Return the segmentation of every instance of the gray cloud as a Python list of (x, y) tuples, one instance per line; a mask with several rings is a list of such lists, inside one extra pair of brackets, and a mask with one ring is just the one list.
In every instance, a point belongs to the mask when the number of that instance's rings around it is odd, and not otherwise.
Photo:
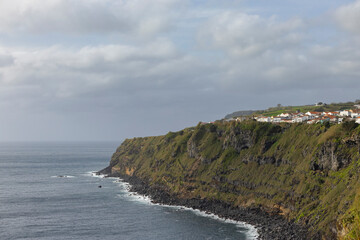
[(346, 30), (356, 34), (360, 34), (360, 1), (358, 0), (357, 0), (352, 3), (341, 7), (337, 9), (335, 13), (335, 17), (340, 26)]
[(3, 67), (8, 66), (13, 64), (14, 60), (11, 55), (5, 54), (1, 54), (0, 52), (0, 68)]
[(25, 32), (30, 33), (47, 33), (56, 32), (82, 34), (85, 33), (97, 33), (116, 32), (127, 33), (132, 32), (142, 35), (152, 35), (169, 28), (169, 21), (176, 12), (172, 12), (175, 6), (179, 6), (181, 1), (175, 0), (149, 0), (145, 1), (135, 0), (126, 0), (122, 1), (108, 0), (49, 0), (45, 1), (39, 0), (5, 0), (0, 2), (0, 31), (7, 33)]
[[(214, 7), (211, 1), (203, 9), (197, 5), (193, 9), (190, 1), (162, 0), (139, 1), (85, 0), (19, 0), (15, 1), (0, 1), (0, 33), (10, 39), (18, 40), (11, 44), (5, 40), (0, 43), (0, 84), (0, 130), (0, 138), (48, 140), (87, 139), (96, 140), (158, 134), (196, 124), (199, 121), (209, 121), (221, 118), (227, 113), (242, 109), (264, 108), (278, 104), (300, 104), (318, 101), (338, 101), (358, 98), (360, 67), (359, 42), (344, 35), (338, 35), (335, 41), (323, 41), (311, 33), (315, 27), (303, 15), (295, 18), (269, 17), (229, 8), (233, 5), (221, 4)], [(47, 44), (50, 33), (57, 33), (59, 45)], [(87, 39), (96, 38), (96, 43), (88, 44)], [(346, 6), (336, 12), (341, 15), (341, 11), (350, 11)], [(331, 16), (325, 15), (322, 22), (327, 22)], [(27, 39), (40, 42), (30, 45)], [(340, 17), (345, 23), (351, 20)], [(178, 30), (168, 32), (169, 28)]]
[(203, 30), (199, 34), (200, 41), (207, 42), (211, 46), (220, 48), (226, 51), (229, 55), (237, 57), (250, 57), (261, 54), (270, 50), (285, 50), (288, 48), (301, 43), (303, 37), (299, 30), (303, 25), (302, 20), (297, 18), (282, 22), (276, 20), (276, 16), (266, 19), (256, 15), (251, 15), (240, 12), (235, 12), (227, 11), (211, 18), (207, 24), (203, 26)]
[[(44, 106), (47, 110), (55, 104), (59, 106), (63, 103), (68, 109), (77, 104), (67, 105), (68, 101), (78, 101), (82, 98), (90, 99), (94, 97), (107, 99), (110, 95), (120, 99), (127, 99), (132, 105), (146, 105), (149, 98), (156, 98), (149, 101), (156, 101), (157, 96), (173, 97), (177, 91), (189, 91), (196, 92), (212, 79), (211, 75), (216, 69), (198, 61), (193, 57), (180, 53), (175, 47), (171, 41), (164, 39), (159, 39), (144, 45), (137, 46), (123, 45), (107, 45), (86, 47), (71, 50), (63, 47), (52, 47), (34, 50), (28, 49), (12, 49), (12, 56), (15, 60), (13, 65), (0, 69), (0, 72), (6, 80), (0, 83), (0, 88), (5, 93), (0, 95), (4, 100), (13, 98), (22, 99), (28, 103), (33, 101), (36, 106)], [(160, 104), (161, 99), (155, 104)], [(129, 104), (124, 102), (121, 104)]]
[(360, 58), (358, 44), (339, 44), (335, 45), (315, 44), (316, 40), (305, 31), (311, 27), (301, 19), (293, 19), (280, 21), (276, 17), (264, 18), (257, 15), (250, 15), (235, 11), (229, 11), (210, 18), (198, 35), (201, 43), (206, 42), (211, 49), (219, 51), (225, 54), (222, 60), (223, 81), (219, 82), (219, 87), (231, 91), (236, 91), (240, 93), (251, 92), (255, 94), (263, 94), (270, 91), (275, 94), (283, 94), (283, 92), (310, 91), (324, 92), (321, 94), (326, 96), (326, 89), (339, 88), (360, 87), (358, 79)]

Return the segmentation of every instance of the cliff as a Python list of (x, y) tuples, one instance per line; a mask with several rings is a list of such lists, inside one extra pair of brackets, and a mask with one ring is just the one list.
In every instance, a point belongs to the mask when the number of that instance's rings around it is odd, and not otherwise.
[[(177, 132), (170, 132), (164, 136), (137, 138), (125, 140), (113, 155), (109, 166), (100, 172), (114, 176), (120, 176), (136, 185), (135, 190), (145, 194), (149, 194), (160, 202), (182, 204), (202, 208), (225, 216), (247, 221), (256, 224), (256, 220), (248, 216), (253, 214), (285, 221), (291, 224), (281, 227), (291, 229), (286, 234), (302, 233), (303, 238), (321, 239), (360, 239), (360, 127), (352, 122), (331, 126), (327, 125), (285, 124), (277, 125), (250, 121), (239, 123), (219, 123), (200, 125)], [(289, 235), (277, 239), (292, 239)], [(238, 210), (236, 217), (231, 211)], [(266, 220), (262, 225), (266, 224), (272, 220)], [(213, 207), (214, 203), (221, 208)], [(301, 226), (307, 229), (306, 234)], [(203, 207), (205, 203), (211, 207)], [(229, 209), (229, 213), (223, 209)]]

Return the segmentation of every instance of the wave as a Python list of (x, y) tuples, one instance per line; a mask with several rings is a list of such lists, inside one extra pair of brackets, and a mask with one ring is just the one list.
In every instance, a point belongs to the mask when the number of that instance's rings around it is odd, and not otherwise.
[(99, 174), (95, 171), (91, 171), (89, 172), (84, 173), (86, 174), (82, 174), (85, 176), (89, 176), (99, 178), (105, 178), (106, 176), (107, 175)]
[(120, 198), (124, 198), (125, 195), (126, 200), (146, 204), (159, 205), (157, 204), (152, 202), (151, 198), (148, 197), (144, 195), (139, 194), (135, 192), (131, 192), (130, 189), (131, 187), (129, 183), (125, 182), (121, 179), (117, 178), (118, 179), (112, 182), (115, 183), (121, 188), (121, 189), (124, 194), (118, 194), (117, 196)]
[(249, 229), (245, 233), (248, 239), (258, 239), (259, 235), (256, 227), (252, 225), (245, 222), (228, 219), (220, 217), (218, 215), (200, 210), (182, 206), (174, 205), (169, 205), (151, 202), (153, 201), (147, 196), (139, 194), (135, 192), (130, 192), (131, 185), (120, 178), (110, 177), (109, 178), (104, 175), (99, 175), (94, 172), (89, 172), (88, 176), (100, 178), (116, 179), (112, 182), (117, 184), (121, 188), (122, 192), (127, 194), (117, 194), (117, 197), (131, 201), (138, 202), (138, 203), (155, 205), (164, 207), (176, 209), (178, 211), (190, 211), (199, 216), (211, 218), (215, 220), (220, 221), (227, 223), (234, 224), (238, 227), (244, 229), (242, 228)]

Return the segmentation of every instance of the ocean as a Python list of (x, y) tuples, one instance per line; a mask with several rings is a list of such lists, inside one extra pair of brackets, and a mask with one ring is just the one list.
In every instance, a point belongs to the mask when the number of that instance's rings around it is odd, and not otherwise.
[(128, 191), (128, 185), (118, 179), (95, 176), (92, 172), (102, 169), (108, 165), (112, 154), (120, 143), (108, 142), (98, 142), (70, 143), (53, 142), (49, 143), (0, 143), (0, 240), (13, 239), (99, 239), (103, 240), (112, 239), (219, 239), (256, 239), (256, 230), (252, 227), (243, 223), (219, 219), (215, 216), (206, 214), (186, 208), (153, 204), (146, 198)]

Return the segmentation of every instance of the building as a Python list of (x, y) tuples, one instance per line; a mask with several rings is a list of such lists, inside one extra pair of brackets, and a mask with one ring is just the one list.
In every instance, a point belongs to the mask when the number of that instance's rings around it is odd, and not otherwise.
[(353, 109), (355, 110), (350, 110), (350, 115), (352, 118), (356, 118), (360, 116), (360, 109)]
[(278, 115), (279, 117), (284, 118), (290, 118), (291, 116), (291, 114), (287, 113), (280, 113), (282, 114)]
[(300, 116), (295, 116), (297, 117), (293, 118), (293, 122), (297, 123), (304, 122), (308, 120), (308, 116), (304, 115), (298, 115)]
[(260, 122), (271, 122), (271, 118), (269, 117), (258, 117), (256, 120)]
[(356, 119), (356, 123), (360, 124), (360, 117), (357, 117)]
[(278, 123), (280, 123), (282, 119), (280, 118), (282, 117), (272, 117), (271, 120), (271, 122)]
[(327, 115), (336, 116), (340, 113), (338, 112), (323, 112), (322, 115)]
[(340, 111), (339, 115), (340, 113), (340, 116), (345, 116), (346, 117), (351, 115), (350, 110), (342, 110), (344, 111)]
[(269, 117), (261, 116), (255, 119), (260, 122), (285, 123), (301, 123), (305, 122), (309, 124), (329, 122), (334, 123), (342, 123), (346, 119), (350, 120), (355, 119), (360, 125), (360, 109), (347, 109), (349, 110), (326, 112), (313, 112), (309, 111), (304, 114), (300, 112), (301, 113), (282, 113), (276, 116)]
[(311, 111), (305, 113), (305, 115), (308, 116), (308, 119), (312, 119), (317, 118), (322, 115), (321, 114), (320, 112), (309, 112)]

